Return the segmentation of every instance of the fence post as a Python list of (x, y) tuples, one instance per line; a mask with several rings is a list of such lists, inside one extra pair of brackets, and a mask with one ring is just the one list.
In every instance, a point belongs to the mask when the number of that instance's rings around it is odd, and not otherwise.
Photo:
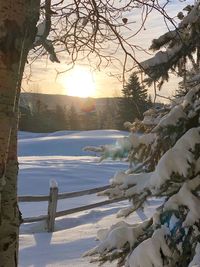
[(58, 192), (58, 186), (56, 181), (55, 180), (51, 180), (50, 183), (50, 190), (49, 195), (48, 210), (47, 227), (48, 232), (52, 232), (54, 231), (55, 219), (57, 206)]

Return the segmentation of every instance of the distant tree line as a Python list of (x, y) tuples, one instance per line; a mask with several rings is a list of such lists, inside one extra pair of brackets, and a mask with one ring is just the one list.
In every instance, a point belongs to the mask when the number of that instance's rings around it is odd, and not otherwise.
[(134, 122), (137, 119), (142, 119), (144, 111), (145, 111), (151, 107), (152, 103), (146, 88), (140, 84), (139, 80), (136, 74), (134, 72), (129, 78), (127, 83), (122, 90), (122, 97), (116, 98), (114, 102), (108, 99), (102, 104), (101, 108), (96, 109), (94, 104), (91, 99), (86, 100), (85, 105), (81, 108), (81, 112), (76, 110), (76, 108), (73, 104), (69, 106), (56, 105), (54, 109), (50, 108), (40, 98), (38, 94), (34, 95), (32, 100), (20, 107), (20, 111), (19, 129), (23, 131), (40, 132), (50, 132), (64, 130), (83, 130), (106, 129), (117, 129), (124, 130), (124, 121)]
[(74, 105), (68, 107), (60, 105), (56, 105), (55, 109), (51, 109), (44, 103), (39, 99), (38, 99), (33, 106), (28, 104), (20, 107), (19, 129), (23, 131), (38, 132), (51, 132), (63, 130), (83, 130), (106, 129), (116, 129), (117, 109), (108, 100), (103, 108), (99, 111), (94, 110), (90, 111), (77, 111)]

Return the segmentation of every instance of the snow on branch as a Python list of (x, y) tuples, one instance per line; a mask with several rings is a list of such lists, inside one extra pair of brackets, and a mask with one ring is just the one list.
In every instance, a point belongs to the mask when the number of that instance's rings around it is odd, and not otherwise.
[(185, 16), (179, 25), (179, 28), (181, 28), (185, 27), (190, 24), (195, 24), (198, 20), (200, 17), (199, 9), (200, 3), (200, 1), (199, 0), (195, 2), (197, 3), (192, 7), (190, 12), (189, 12), (187, 16)]
[(155, 171), (147, 173), (143, 172), (136, 174), (128, 174), (122, 171), (116, 173), (112, 179), (110, 180), (111, 188), (106, 190), (101, 193), (101, 195), (107, 195), (111, 198), (121, 197), (134, 198), (137, 196), (141, 197), (143, 199), (145, 195), (150, 195), (149, 193), (150, 191), (152, 195), (156, 195), (165, 185), (171, 178), (173, 174), (179, 175), (183, 181), (187, 179), (189, 170), (191, 169), (191, 165), (194, 160), (194, 156), (193, 151), (195, 150), (195, 146), (200, 143), (200, 128), (192, 128), (185, 133), (176, 143), (176, 144), (163, 155), (159, 161), (156, 167)]
[(189, 265), (187, 266), (190, 267), (200, 267), (200, 243), (198, 242), (195, 249), (195, 253), (193, 258)]
[(132, 145), (131, 141), (129, 137), (123, 137), (125, 138), (118, 139), (115, 144), (99, 146), (99, 147), (92, 146), (88, 146), (83, 148), (84, 151), (88, 151), (100, 153), (101, 155), (100, 161), (101, 161), (107, 158), (117, 159), (121, 159), (122, 158), (127, 157), (128, 154), (132, 147)]
[(83, 151), (88, 151), (92, 152), (103, 153), (105, 150), (105, 146), (97, 146), (99, 147), (93, 146), (87, 146), (83, 148)]
[[(191, 191), (190, 184), (186, 182), (182, 185), (182, 186), (177, 194), (175, 194), (171, 197), (169, 199), (165, 204), (164, 206), (164, 210), (175, 209), (173, 210), (178, 210), (179, 206), (184, 205), (182, 206), (186, 206), (189, 210), (189, 212), (188, 212), (184, 222), (183, 223), (183, 227), (188, 227), (192, 225), (200, 219), (200, 209), (199, 211), (200, 203), (200, 199), (194, 195)], [(198, 186), (200, 183), (200, 176), (199, 176), (195, 179), (198, 179)], [(194, 184), (191, 184), (191, 186), (194, 186)]]
[(177, 54), (177, 53), (181, 51), (183, 47), (182, 45), (178, 45), (173, 48), (174, 49), (169, 49), (165, 51), (160, 51), (155, 54), (155, 56), (140, 63), (142, 67), (146, 70), (151, 68), (152, 67), (160, 65), (160, 66), (166, 63), (167, 63), (174, 58)]
[(96, 235), (97, 240), (103, 241), (104, 240), (105, 240), (108, 235), (108, 233), (114, 229), (122, 226), (129, 227), (134, 227), (138, 225), (139, 224), (133, 224), (135, 225), (129, 224), (128, 223), (124, 221), (120, 221), (110, 227), (110, 229), (107, 228), (98, 230), (97, 233), (97, 237)]
[(188, 91), (188, 92), (185, 96), (183, 102), (183, 106), (185, 106), (189, 104), (192, 105), (195, 99), (196, 94), (200, 93), (199, 92), (199, 86), (197, 86), (195, 87)]
[(141, 243), (133, 251), (130, 256), (127, 262), (126, 267), (149, 267), (153, 266), (158, 267), (164, 267), (163, 262), (163, 255), (167, 257), (171, 257), (172, 255), (171, 251), (166, 242), (165, 238), (169, 233), (168, 229), (162, 225), (161, 229), (157, 229), (152, 236), (152, 237), (147, 239)]
[(124, 247), (125, 244), (128, 243), (130, 249), (134, 246), (137, 241), (139, 236), (143, 234), (144, 234), (144, 230), (149, 226), (150, 222), (149, 220), (148, 220), (135, 226), (131, 226), (128, 224), (124, 223), (118, 224), (114, 227), (112, 227), (105, 237), (106, 238), (102, 240), (99, 245), (85, 253), (84, 254), (83, 256), (91, 256), (95, 254), (99, 254), (102, 255), (109, 251), (115, 249), (119, 250)]
[(149, 182), (149, 186), (152, 192), (157, 193), (161, 188), (167, 181), (171, 179), (171, 174), (177, 174), (182, 177), (183, 180), (187, 178), (189, 169), (191, 168), (191, 165), (194, 160), (194, 155), (192, 152), (197, 144), (200, 144), (200, 128), (192, 128), (185, 133), (176, 143), (173, 148), (170, 149), (162, 156), (157, 165), (155, 171), (151, 176)]
[(152, 50), (157, 50), (161, 48), (161, 47), (167, 43), (168, 43), (173, 40), (178, 38), (179, 40), (180, 38), (180, 37), (177, 31), (175, 29), (174, 31), (170, 31), (162, 35), (157, 39), (153, 39), (152, 42), (152, 44), (150, 48)]
[(118, 193), (117, 191), (118, 195), (121, 190), (121, 192), (120, 196), (122, 196), (129, 197), (134, 195), (135, 194), (139, 194), (144, 190), (145, 186), (148, 182), (148, 178), (149, 180), (151, 176), (151, 173), (145, 173), (131, 174), (127, 174), (127, 173), (123, 171), (119, 171), (118, 173), (117, 171), (113, 178), (110, 179), (111, 188), (101, 192), (101, 195), (109, 195), (109, 197), (113, 198), (116, 193), (115, 191), (117, 187), (119, 191)]
[(154, 50), (158, 50), (165, 46), (166, 48), (165, 50), (161, 50), (158, 52), (151, 58), (140, 63), (143, 69), (150, 78), (151, 79), (147, 79), (151, 84), (153, 80), (154, 81), (158, 81), (162, 77), (161, 83), (169, 78), (168, 71), (171, 69), (173, 72), (177, 67), (181, 74), (183, 66), (183, 62), (186, 62), (186, 58), (189, 58), (194, 64), (193, 55), (199, 46), (199, 31), (200, 11), (199, 7), (200, 5), (199, 1), (196, 1), (195, 5), (190, 7), (187, 11), (187, 15), (184, 16), (182, 12), (178, 12), (182, 14), (181, 21), (175, 30), (172, 31), (170, 30), (158, 38), (153, 40), (150, 49)]
[[(115, 198), (128, 198), (130, 202), (128, 206), (118, 212), (116, 217), (125, 217), (139, 208), (144, 207), (146, 200), (152, 197), (162, 197), (162, 200), (152, 216), (151, 225), (138, 235), (138, 231), (135, 232), (135, 227), (122, 222), (110, 229), (105, 229), (99, 234), (101, 242), (97, 247), (90, 251), (87, 255), (98, 255), (97, 261), (102, 263), (109, 261), (118, 260), (118, 266), (135, 267), (164, 267), (169, 266), (186, 267), (196, 267), (200, 256), (199, 242), (200, 234), (200, 213), (199, 209), (200, 203), (200, 104), (200, 84), (190, 88), (188, 93), (163, 111), (152, 109), (144, 113), (145, 119), (129, 125), (130, 135), (126, 137), (130, 146), (128, 160), (134, 162), (135, 168), (132, 167), (125, 171), (118, 171), (110, 180), (110, 188), (102, 192), (101, 195), (105, 195), (112, 199)], [(151, 121), (142, 134), (140, 124), (145, 124), (145, 121)], [(135, 243), (131, 237), (133, 233), (137, 240)], [(139, 129), (137, 133), (137, 125), (139, 125)]]
[(177, 105), (167, 114), (163, 117), (161, 118), (158, 124), (153, 130), (154, 132), (158, 130), (161, 126), (162, 128), (169, 125), (176, 125), (179, 121), (181, 119), (186, 119), (187, 117), (183, 109), (182, 105)]

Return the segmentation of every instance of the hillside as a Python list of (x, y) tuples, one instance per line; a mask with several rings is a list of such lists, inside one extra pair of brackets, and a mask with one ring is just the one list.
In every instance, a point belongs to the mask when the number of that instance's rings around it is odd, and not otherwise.
[[(74, 106), (79, 113), (81, 110), (81, 108), (88, 99), (86, 98), (82, 98), (73, 96), (61, 95), (46, 94), (34, 93), (22, 93), (20, 99), (20, 106), (34, 106), (39, 99), (42, 103), (43, 103), (48, 106), (49, 109), (55, 109), (57, 105), (68, 107)], [(101, 110), (101, 109), (107, 105), (116, 105), (120, 98), (90, 98), (93, 102), (95, 105), (97, 111)]]

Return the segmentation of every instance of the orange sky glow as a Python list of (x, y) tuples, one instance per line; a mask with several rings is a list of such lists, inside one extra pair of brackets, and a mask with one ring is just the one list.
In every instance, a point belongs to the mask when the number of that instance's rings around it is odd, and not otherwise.
[[(61, 72), (68, 68), (67, 61), (64, 57), (59, 55), (61, 63), (52, 63), (47, 59), (42, 58), (35, 62), (31, 67), (31, 79), (24, 79), (22, 87), (23, 91), (27, 91), (39, 93), (72, 95), (82, 97), (120, 97), (123, 84), (115, 77), (113, 77), (109, 74), (116, 72), (115, 68), (110, 66), (106, 68), (102, 67), (99, 71), (91, 71), (89, 66), (87, 66), (81, 62), (78, 62), (74, 68), (57, 76), (57, 71)], [(155, 14), (149, 17), (146, 24), (137, 36), (133, 38), (133, 43), (141, 46), (147, 50), (150, 45), (152, 39), (158, 37), (167, 30), (162, 18)], [(174, 91), (172, 88), (177, 88), (177, 79), (173, 78), (170, 82), (165, 84), (161, 93), (162, 94), (167, 96), (172, 95)], [(174, 17), (180, 9), (180, 5), (185, 6), (189, 1), (181, 4), (178, 0), (176, 5), (172, 5), (169, 11)], [(138, 61), (142, 61), (152, 56), (136, 50), (136, 57)], [(26, 67), (26, 73), (30, 75), (30, 68)], [(153, 89), (149, 87), (149, 93), (153, 94)], [(122, 71), (122, 66), (118, 65), (117, 69)], [(120, 59), (123, 55), (115, 55)], [(140, 18), (136, 16), (136, 21)]]

